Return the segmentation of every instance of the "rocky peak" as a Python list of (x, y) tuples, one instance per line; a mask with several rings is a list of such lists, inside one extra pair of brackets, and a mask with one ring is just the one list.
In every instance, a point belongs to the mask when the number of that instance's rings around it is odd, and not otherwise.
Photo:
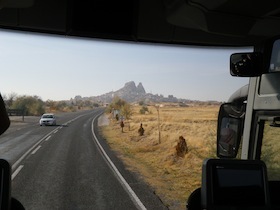
[(109, 92), (99, 96), (93, 97), (91, 97), (91, 100), (100, 101), (104, 102), (109, 103), (112, 101), (115, 96), (117, 96), (124, 100), (128, 102), (151, 101), (157, 102), (164, 101), (171, 101), (176, 102), (178, 98), (173, 97), (165, 98), (161, 95), (155, 95), (148, 93), (146, 93), (145, 89), (141, 82), (136, 86), (134, 81), (131, 81), (126, 83), (123, 87), (116, 91)]
[(137, 92), (140, 94), (146, 94), (146, 92), (141, 82), (140, 82), (137, 87)]
[(124, 84), (126, 85), (122, 88), (124, 89), (127, 89), (131, 91), (135, 91), (137, 89), (134, 81), (131, 81)]
[(138, 83), (140, 84), (136, 87), (134, 80), (129, 82), (125, 83), (124, 87), (114, 92), (117, 96), (121, 97), (121, 98), (130, 102), (135, 101), (142, 99), (146, 93), (144, 88), (142, 84), (143, 83)]

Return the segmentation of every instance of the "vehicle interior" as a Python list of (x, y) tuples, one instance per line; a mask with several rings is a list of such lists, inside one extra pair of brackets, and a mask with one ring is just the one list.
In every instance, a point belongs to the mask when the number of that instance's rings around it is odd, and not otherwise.
[[(119, 1), (107, 0), (87, 0), (83, 1), (73, 0), (0, 0), (0, 29), (12, 31), (27, 31), (33, 33), (56, 34), (64, 36), (81, 37), (92, 39), (111, 40), (123, 42), (152, 43), (160, 43), (174, 45), (187, 46), (191, 45), (209, 47), (217, 46), (222, 47), (254, 47), (254, 51), (263, 53), (262, 45), (280, 35), (280, 1), (270, 0), (221, 0), (217, 1), (201, 0), (155, 0), (151, 1), (139, 0), (123, 0)], [(269, 209), (269, 200), (268, 185), (275, 186), (267, 183), (266, 167), (262, 163), (254, 164), (249, 166), (242, 162), (240, 168), (232, 167), (240, 173), (255, 173), (259, 175), (260, 179), (251, 181), (260, 181), (256, 184), (261, 187), (262, 192), (254, 194), (262, 199), (260, 206), (251, 209)], [(16, 209), (21, 205), (13, 200), (11, 205), (10, 190), (10, 168), (4, 160), (0, 163), (2, 172), (1, 180), (8, 185), (1, 186), (1, 209)], [(203, 185), (201, 189), (195, 190), (188, 200), (188, 209), (201, 209), (201, 202), (204, 209), (219, 209), (206, 199), (210, 196), (207, 185)], [(235, 163), (222, 160), (215, 162), (208, 161), (205, 167), (204, 178), (208, 182), (215, 181), (212, 167), (221, 164), (223, 168)], [(9, 126), (9, 121), (2, 99), (0, 105), (0, 133), (4, 132)], [(223, 209), (232, 209), (231, 204), (223, 203)], [(274, 192), (270, 196), (275, 201), (275, 196), (278, 192), (273, 188)], [(220, 196), (224, 193), (215, 189), (211, 192), (218, 192)], [(254, 76), (263, 73), (259, 69)], [(245, 166), (254, 168), (250, 172)], [(245, 190), (237, 182), (240, 190)], [(250, 209), (250, 201), (246, 209)], [(234, 197), (237, 192), (231, 192)], [(245, 209), (239, 206), (235, 209)], [(276, 210), (280, 205), (276, 204)], [(233, 178), (229, 175), (228, 180)], [(255, 191), (251, 188), (246, 190)], [(222, 181), (228, 183), (227, 179)], [(249, 76), (248, 73), (242, 76)], [(224, 70), (229, 72), (229, 68)], [(214, 183), (211, 187), (216, 186)]]

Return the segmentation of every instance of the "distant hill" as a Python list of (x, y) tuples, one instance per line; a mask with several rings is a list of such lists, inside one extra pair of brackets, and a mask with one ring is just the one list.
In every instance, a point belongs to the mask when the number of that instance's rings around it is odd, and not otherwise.
[[(115, 96), (117, 96), (130, 103), (143, 101), (143, 102), (147, 103), (154, 102), (165, 102), (176, 103), (180, 102), (183, 103), (187, 103), (200, 102), (198, 101), (194, 101), (186, 99), (179, 99), (171, 95), (167, 96), (169, 97), (165, 97), (162, 95), (147, 93), (146, 92), (144, 87), (141, 82), (136, 86), (135, 81), (131, 81), (126, 83), (123, 87), (116, 91), (112, 91), (101, 95), (99, 96), (83, 97), (79, 96), (75, 96), (75, 98), (70, 100), (76, 101), (79, 100), (87, 100), (104, 103), (111, 103), (111, 102)], [(219, 102), (212, 101), (208, 103), (221, 103)]]

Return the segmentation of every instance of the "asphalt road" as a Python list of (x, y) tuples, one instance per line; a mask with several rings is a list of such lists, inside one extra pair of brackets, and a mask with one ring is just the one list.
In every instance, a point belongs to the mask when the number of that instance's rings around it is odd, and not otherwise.
[(7, 159), (12, 165), (12, 196), (19, 200), (23, 204), (26, 209), (41, 209), (39, 210), (62, 209), (72, 210), (81, 209), (167, 209), (149, 187), (139, 179), (137, 174), (134, 174), (127, 171), (122, 163), (110, 149), (104, 140), (98, 135), (97, 116), (103, 111), (99, 109), (88, 111), (58, 115), (57, 126), (44, 126), (40, 127), (37, 121), (18, 128), (13, 127), (5, 134), (0, 137), (0, 152), (1, 158)]

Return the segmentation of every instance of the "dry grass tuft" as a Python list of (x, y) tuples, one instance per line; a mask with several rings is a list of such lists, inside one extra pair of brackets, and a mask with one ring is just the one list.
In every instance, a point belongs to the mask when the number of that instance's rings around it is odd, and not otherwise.
[[(217, 118), (219, 106), (210, 106), (173, 107), (163, 106), (160, 110), (161, 143), (159, 143), (158, 121), (156, 108), (148, 106), (150, 113), (144, 115), (138, 114), (141, 107), (135, 106), (133, 118), (130, 122), (125, 122), (124, 133), (122, 133), (119, 123), (112, 120), (109, 126), (102, 127), (101, 131), (113, 150), (117, 151), (120, 157), (125, 163), (129, 169), (138, 173), (156, 192), (170, 209), (185, 209), (186, 200), (191, 192), (201, 185), (201, 171), (202, 161), (208, 157), (214, 157), (216, 152), (215, 148), (216, 136)], [(183, 136), (186, 140), (188, 148), (188, 152), (184, 158), (176, 156), (176, 148), (179, 136)], [(144, 136), (139, 136), (138, 131), (141, 122), (145, 131)]]

